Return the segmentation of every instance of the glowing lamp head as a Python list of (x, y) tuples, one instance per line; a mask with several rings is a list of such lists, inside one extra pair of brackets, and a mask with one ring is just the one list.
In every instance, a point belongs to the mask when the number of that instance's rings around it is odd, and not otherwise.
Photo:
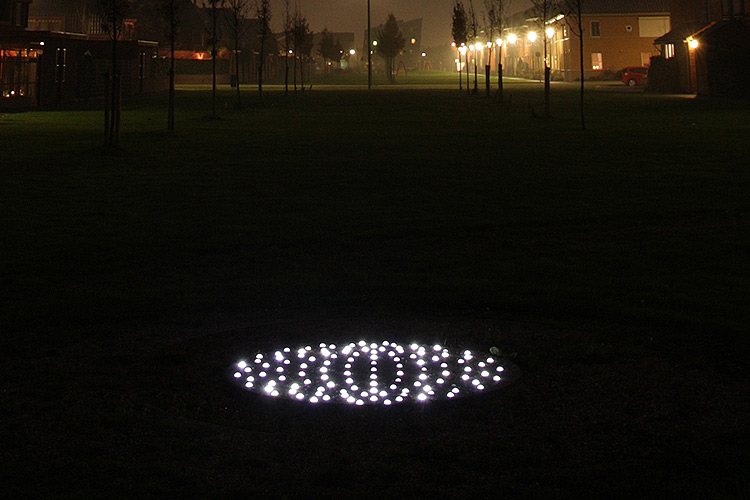
[(517, 40), (517, 36), (514, 34), (512, 33), (508, 35), (507, 39), (508, 43), (509, 43), (512, 45), (516, 44)]
[(355, 49), (350, 49), (349, 54), (353, 56), (353, 55), (357, 54), (356, 53)]
[(486, 45), (487, 45), (487, 48), (492, 48), (493, 44), (491, 41), (488, 41)]
[(699, 44), (698, 40), (694, 38), (690, 37), (687, 41), (688, 42), (688, 46), (691, 50), (695, 50), (698, 48)]
[(503, 42), (501, 38), (498, 38), (495, 43), (496, 43), (497, 47), (502, 46)]
[(373, 46), (377, 46), (378, 45), (378, 41), (377, 40), (373, 40), (372, 43)]
[(554, 28), (550, 27), (549, 26), (546, 30), (546, 32), (547, 38), (551, 39), (554, 37), (555, 33), (555, 32)]
[(536, 32), (532, 31), (528, 32), (527, 36), (530, 43), (534, 43), (536, 41), (537, 37), (537, 36)]

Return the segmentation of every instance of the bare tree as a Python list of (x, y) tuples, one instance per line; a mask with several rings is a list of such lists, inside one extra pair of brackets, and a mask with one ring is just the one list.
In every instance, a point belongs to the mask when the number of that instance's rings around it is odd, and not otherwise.
[[(465, 9), (462, 3), (457, 0), (453, 6), (452, 23), (452, 33), (454, 42), (458, 53), (459, 67), (459, 89), (462, 90), (461, 50), (461, 45), (465, 46), (467, 39), (467, 22)], [(468, 72), (468, 61), (466, 67)]]
[(566, 22), (568, 27), (571, 31), (579, 40), (580, 76), (580, 84), (579, 101), (581, 125), (583, 131), (586, 129), (585, 123), (584, 106), (584, 83), (585, 79), (584, 70), (584, 49), (583, 38), (582, 5), (585, 0), (562, 0), (561, 6), (564, 10)]
[(210, 8), (210, 17), (211, 23), (210, 34), (210, 38), (209, 42), (211, 46), (212, 68), (212, 107), (211, 118), (217, 118), (216, 109), (216, 99), (217, 83), (216, 70), (217, 46), (220, 36), (218, 26), (218, 8), (223, 6), (225, 0), (204, 0), (203, 4), (204, 8)]
[[(503, 83), (502, 85), (503, 69), (501, 55), (501, 45), (495, 44), (495, 32), (499, 40), (501, 39), (504, 27), (506, 13), (511, 6), (512, 0), (485, 0), (485, 6), (487, 18), (487, 28), (489, 32), (490, 41), (494, 44), (497, 55), (498, 91), (498, 97), (502, 102)], [(490, 49), (488, 57), (488, 65), (492, 66), (492, 52)]]
[(174, 130), (175, 90), (175, 53), (176, 39), (184, 10), (189, 4), (189, 0), (160, 0), (155, 8), (160, 16), (163, 32), (168, 41), (170, 48), (169, 91), (168, 102), (168, 131)]
[(542, 32), (540, 36), (544, 47), (543, 53), (544, 69), (544, 117), (550, 117), (550, 70), (548, 56), (548, 38), (546, 35), (546, 22), (551, 18), (553, 10), (556, 5), (556, 0), (531, 0), (533, 10), (539, 26)]
[(102, 15), (103, 24), (102, 28), (109, 36), (112, 42), (112, 64), (105, 107), (105, 137), (107, 145), (115, 145), (119, 144), (121, 100), (121, 76), (119, 72), (118, 55), (118, 41), (122, 36), (124, 21), (131, 6), (130, 0), (99, 0), (99, 4)]
[(302, 14), (298, 6), (296, 10), (294, 18), (292, 34), (295, 70), (294, 77), (294, 90), (297, 91), (296, 78), (296, 68), (298, 61), (300, 68), (300, 78), (301, 88), (304, 93), (304, 68), (305, 58), (309, 56), (312, 49), (312, 37), (307, 20)]
[(262, 100), (262, 94), (263, 76), (264, 64), (266, 53), (266, 43), (271, 34), (270, 22), (272, 14), (270, 4), (270, 0), (255, 0), (255, 5), (254, 9), (258, 22), (258, 38), (260, 42), (260, 61), (258, 71), (258, 82), (259, 96)]
[(473, 6), (473, 0), (469, 0), (469, 6), (468, 29), (470, 40), (470, 48), (473, 48), (474, 56), (474, 84), (471, 93), (475, 95), (478, 94), (477, 58), (478, 54), (475, 46), (479, 36), (480, 29), (476, 12)]
[(237, 108), (242, 108), (239, 71), (240, 65), (240, 60), (239, 56), (241, 44), (245, 37), (249, 29), (250, 25), (247, 18), (248, 0), (226, 0), (227, 9), (224, 11), (226, 19), (225, 19), (232, 38), (234, 49), (235, 72), (234, 77), (236, 86)]
[(290, 9), (290, 0), (284, 0), (284, 52), (285, 74), (285, 94), (288, 94), (289, 90), (289, 66), (288, 59), (290, 47), (290, 39), (291, 39), (293, 23), (292, 16)]

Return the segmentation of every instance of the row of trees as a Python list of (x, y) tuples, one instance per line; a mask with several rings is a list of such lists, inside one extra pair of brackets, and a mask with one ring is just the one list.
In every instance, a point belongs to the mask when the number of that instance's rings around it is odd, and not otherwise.
[[(468, 43), (474, 44), (479, 41), (481, 31), (487, 34), (487, 42), (494, 43), (494, 34), (501, 35), (505, 27), (505, 16), (512, 0), (484, 0), (485, 11), (481, 15), (484, 27), (480, 24), (473, 0), (468, 0), (468, 11), (461, 0), (455, 0), (452, 13), (452, 33), (455, 46), (459, 49), (459, 66), (461, 54), (465, 55), (466, 79), (467, 90), (474, 94), (478, 94), (477, 81), (477, 57), (474, 58), (474, 89), (469, 89), (469, 51), (465, 49)], [(547, 22), (558, 14), (563, 14), (569, 29), (579, 39), (579, 51), (581, 64), (580, 73), (580, 110), (581, 126), (585, 130), (584, 102), (583, 29), (581, 15), (583, 0), (531, 0), (532, 15), (542, 32), (546, 32)], [(550, 116), (550, 71), (548, 49), (548, 38), (542, 34), (544, 69), (544, 117)], [(498, 94), (502, 100), (502, 62), (498, 59)], [(487, 76), (492, 63), (492, 51), (489, 50), (486, 68)], [(459, 72), (459, 86), (462, 87), (462, 76)]]
[[(105, 113), (105, 135), (107, 144), (116, 145), (119, 141), (121, 75), (119, 70), (118, 51), (118, 42), (122, 37), (124, 20), (135, 13), (146, 16), (155, 24), (155, 28), (168, 43), (170, 56), (167, 125), (169, 131), (174, 130), (175, 66), (175, 52), (186, 12), (192, 5), (191, 0), (97, 0), (104, 30), (112, 41), (111, 73), (108, 74)], [(221, 26), (226, 30), (233, 46), (237, 105), (242, 107), (239, 74), (241, 48), (252, 30), (259, 41), (260, 53), (258, 69), (259, 95), (262, 101), (265, 58), (273, 33), (270, 26), (272, 15), (270, 0), (203, 0), (201, 5), (208, 14), (207, 42), (212, 56), (212, 95), (211, 118), (217, 118), (216, 97), (216, 64)], [(296, 93), (298, 73), (301, 87), (304, 92), (304, 64), (309, 60), (313, 45), (313, 36), (308, 23), (298, 5), (293, 12), (289, 0), (284, 1), (284, 11), (285, 87), (288, 94), (290, 86), (289, 71), (293, 71), (292, 85)], [(292, 60), (291, 69), (289, 63), (290, 55)]]

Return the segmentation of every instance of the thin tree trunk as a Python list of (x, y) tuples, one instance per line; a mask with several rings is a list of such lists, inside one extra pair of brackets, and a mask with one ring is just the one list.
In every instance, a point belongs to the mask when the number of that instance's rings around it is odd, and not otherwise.
[(467, 91), (470, 95), (471, 93), (470, 83), (469, 64), (469, 54), (468, 47), (466, 53), (465, 57), (466, 77), (466, 83)]
[(168, 130), (170, 131), (174, 130), (174, 109), (175, 105), (174, 101), (175, 97), (175, 43), (174, 30), (170, 37), (170, 59), (169, 82), (168, 114)]
[(213, 26), (212, 37), (212, 112), (211, 117), (216, 119), (216, 92), (217, 88), (216, 67), (216, 59), (217, 53), (216, 46), (217, 26), (216, 3), (212, 3), (212, 22)]
[(242, 107), (241, 99), (239, 69), (239, 63), (240, 65), (239, 56), (239, 39), (238, 35), (239, 30), (235, 28), (235, 78), (237, 98), (237, 107), (240, 108)]
[(478, 75), (477, 56), (476, 52), (475, 50), (474, 59), (474, 84), (472, 92), (473, 95), (478, 95)]
[[(582, 32), (582, 27), (579, 22), (579, 54), (581, 63), (580, 64), (580, 110), (581, 124), (582, 130), (586, 129), (585, 123), (584, 108), (584, 65), (583, 61), (584, 51)], [(580, 11), (579, 13), (579, 21), (580, 19)]]
[(458, 52), (458, 61), (459, 85), (459, 90), (462, 90), (463, 86), (462, 80), (463, 78), (463, 73), (461, 65), (461, 55), (459, 50)]
[(263, 71), (264, 61), (262, 46), (263, 45), (261, 42), (261, 53), (259, 57), (260, 58), (259, 69), (259, 76), (258, 83), (259, 97), (262, 101), (262, 99)]
[(288, 53), (288, 48), (286, 48), (285, 51), (285, 58), (284, 56), (285, 64), (285, 95), (288, 95), (289, 91), (289, 74)]
[(111, 119), (109, 145), (117, 145), (119, 142), (119, 117), (118, 108), (119, 104), (118, 100), (118, 82), (119, 78), (117, 54), (117, 44), (118, 34), (117, 23), (114, 14), (114, 1), (113, 4), (113, 11), (112, 32), (113, 36), (112, 45), (112, 84), (111, 89), (112, 93), (110, 119)]
[(498, 98), (501, 103), (503, 102), (503, 65), (499, 61), (498, 66)]
[(111, 78), (109, 74), (105, 74), (105, 97), (104, 134), (104, 142), (107, 146), (110, 144), (111, 110), (111, 99), (112, 95), (111, 88)]
[(304, 82), (304, 74), (305, 62), (303, 57), (301, 57), (300, 60), (300, 75), (301, 89), (304, 94), (305, 89)]

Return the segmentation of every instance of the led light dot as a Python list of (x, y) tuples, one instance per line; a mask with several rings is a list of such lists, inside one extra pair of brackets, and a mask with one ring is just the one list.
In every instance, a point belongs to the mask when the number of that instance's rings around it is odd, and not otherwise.
[[(405, 345), (387, 341), (369, 342), (362, 340), (338, 347), (332, 343), (319, 343), (316, 348), (309, 345), (297, 348), (286, 347), (268, 352), (255, 354), (251, 363), (239, 360), (228, 372), (228, 378), (248, 390), (272, 397), (283, 397), (314, 404), (322, 402), (336, 402), (354, 405), (387, 405), (410, 402), (423, 402), (480, 393), (504, 381), (501, 375), (505, 369), (497, 359), (474, 354), (469, 350), (454, 352), (438, 344), (420, 345), (416, 343)], [(256, 376), (264, 381), (260, 384), (254, 384)]]

